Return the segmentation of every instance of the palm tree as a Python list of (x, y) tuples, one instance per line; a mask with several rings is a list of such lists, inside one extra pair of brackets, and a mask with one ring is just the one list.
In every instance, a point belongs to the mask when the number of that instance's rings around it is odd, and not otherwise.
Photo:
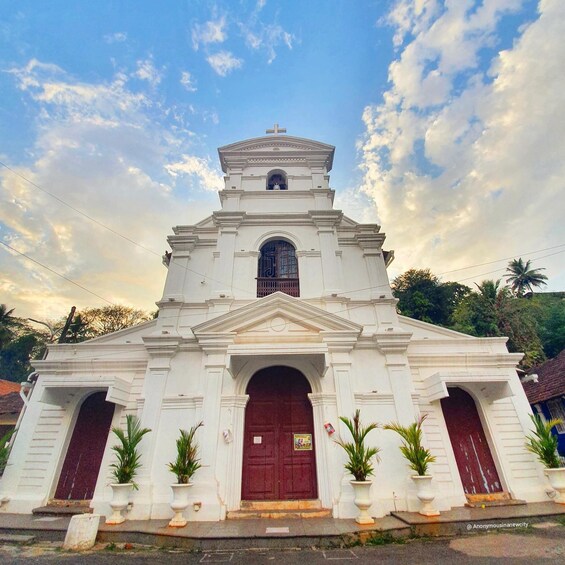
[(506, 281), (511, 284), (512, 290), (517, 297), (522, 297), (526, 289), (533, 293), (533, 287), (539, 287), (546, 284), (547, 277), (539, 272), (544, 268), (534, 269), (530, 267), (531, 261), (529, 260), (525, 262), (520, 258), (512, 260), (508, 265)]
[(15, 329), (20, 325), (20, 320), (12, 315), (14, 311), (14, 309), (9, 310), (5, 304), (0, 304), (0, 349), (1, 349), (14, 338)]

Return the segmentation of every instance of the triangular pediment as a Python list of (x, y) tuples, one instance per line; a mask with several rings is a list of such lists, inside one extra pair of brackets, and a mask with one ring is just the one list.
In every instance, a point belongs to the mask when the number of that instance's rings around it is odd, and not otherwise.
[(283, 135), (272, 136), (272, 135), (245, 140), (221, 147), (218, 150), (220, 154), (231, 152), (258, 152), (278, 150), (284, 149), (290, 151), (322, 151), (333, 152), (335, 148), (333, 146), (313, 140), (291, 136)]
[(277, 156), (278, 159), (283, 156), (295, 158), (302, 157), (307, 160), (313, 159), (325, 165), (327, 171), (331, 170), (335, 148), (330, 145), (308, 139), (284, 135), (273, 135), (245, 140), (221, 147), (218, 151), (223, 172), (227, 172), (231, 164), (240, 163), (259, 156), (267, 158)]
[(329, 334), (340, 334), (359, 335), (362, 330), (362, 326), (304, 302), (300, 299), (291, 297), (281, 292), (277, 292), (245, 306), (193, 327), (193, 331), (196, 337), (213, 334), (232, 335), (235, 343), (281, 340), (288, 341), (320, 340)]

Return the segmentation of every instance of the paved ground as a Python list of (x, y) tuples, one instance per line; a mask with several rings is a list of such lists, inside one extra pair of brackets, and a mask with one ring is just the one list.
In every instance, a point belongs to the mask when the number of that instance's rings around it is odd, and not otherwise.
[[(29, 546), (0, 545), (0, 562), (4, 564), (17, 564), (38, 565), (49, 564), (126, 565), (130, 563), (150, 564), (163, 562), (168, 565), (185, 564), (228, 563), (236, 565), (249, 565), (277, 563), (287, 565), (304, 562), (313, 565), (329, 562), (333, 563), (384, 564), (414, 563), (421, 564), (454, 563), (458, 565), (512, 563), (529, 565), (542, 562), (565, 563), (565, 522), (552, 520), (535, 524), (527, 529), (517, 529), (512, 532), (495, 530), (448, 538), (424, 538), (409, 540), (399, 543), (386, 539), (383, 545), (368, 545), (337, 549), (258, 549), (205, 552), (161, 549), (136, 545), (126, 548), (121, 544), (98, 544), (93, 550), (81, 554), (63, 551), (59, 542), (39, 542)], [(375, 543), (381, 543), (384, 539), (376, 538)]]

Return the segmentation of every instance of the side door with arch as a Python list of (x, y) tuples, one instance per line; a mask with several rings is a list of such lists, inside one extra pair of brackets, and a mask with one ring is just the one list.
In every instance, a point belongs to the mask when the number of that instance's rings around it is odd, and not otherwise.
[(80, 407), (62, 467), (55, 493), (55, 499), (62, 500), (90, 500), (93, 496), (113, 417), (115, 404), (105, 401), (106, 391), (93, 393), (85, 399)]
[(471, 395), (459, 387), (449, 387), (449, 396), (441, 400), (441, 405), (459, 473), (465, 494), (487, 494), (502, 492), (502, 487), (492, 454), (485, 434), (475, 401)]

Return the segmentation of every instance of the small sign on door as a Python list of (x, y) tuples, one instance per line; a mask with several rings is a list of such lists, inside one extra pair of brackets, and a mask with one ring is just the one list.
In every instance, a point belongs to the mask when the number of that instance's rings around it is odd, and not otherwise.
[(297, 451), (308, 450), (312, 450), (312, 434), (294, 434), (294, 450)]
[(262, 436), (254, 436), (253, 439), (253, 444), (262, 444)]

